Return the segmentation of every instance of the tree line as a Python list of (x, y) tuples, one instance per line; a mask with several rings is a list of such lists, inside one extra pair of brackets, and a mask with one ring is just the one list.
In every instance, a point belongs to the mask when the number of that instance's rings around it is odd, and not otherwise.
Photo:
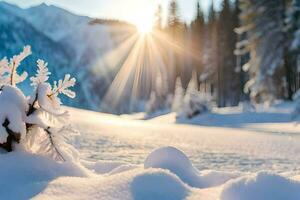
[(162, 7), (158, 6), (155, 19), (155, 29), (168, 37), (172, 44), (161, 43), (159, 49), (168, 69), (168, 90), (172, 93), (176, 84), (176, 78), (180, 77), (183, 88), (186, 88), (192, 77), (196, 77), (198, 91), (211, 95), (219, 107), (234, 106), (245, 100), (250, 100), (254, 102), (272, 102), (277, 99), (291, 99), (300, 87), (300, 78), (299, 74), (300, 62), (299, 52), (300, 40), (300, 0), (223, 0), (219, 9), (215, 9), (213, 1), (208, 11), (205, 14), (199, 2), (195, 5), (196, 16), (189, 25), (180, 18), (180, 10), (176, 0), (172, 0), (169, 5), (166, 27), (162, 25)]

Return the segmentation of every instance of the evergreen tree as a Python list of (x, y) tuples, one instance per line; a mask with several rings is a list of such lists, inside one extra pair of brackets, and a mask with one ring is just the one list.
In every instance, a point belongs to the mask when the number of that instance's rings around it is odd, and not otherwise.
[(162, 30), (162, 7), (160, 4), (157, 8), (155, 15), (155, 20), (154, 25), (155, 29)]
[(250, 93), (251, 98), (256, 101), (270, 101), (283, 96), (284, 61), (285, 41), (285, 37), (283, 32), (284, 28), (284, 16), (285, 6), (283, 0), (267, 0), (263, 1), (259, 0), (250, 0), (248, 1), (240, 0), (240, 4), (241, 12), (240, 17), (242, 25), (237, 31), (240, 34), (246, 33), (247, 37), (242, 41), (238, 43), (238, 49), (240, 50), (235, 52), (242, 54), (250, 52), (250, 59), (244, 66), (244, 70), (248, 70), (251, 79), (247, 82), (246, 87)]
[(236, 65), (236, 58), (233, 53), (235, 48), (235, 44), (237, 39), (233, 29), (237, 26), (235, 18), (236, 18), (236, 13), (234, 7), (231, 5), (229, 0), (223, 0), (222, 7), (219, 18), (218, 23), (218, 45), (219, 43), (218, 54), (219, 63), (218, 68), (218, 83), (219, 89), (218, 105), (223, 107), (227, 105), (234, 106), (238, 104), (239, 100), (240, 93), (239, 86), (239, 81), (240, 83), (239, 76), (235, 71)]
[(177, 77), (176, 82), (175, 90), (174, 95), (172, 106), (172, 111), (177, 112), (178, 112), (182, 105), (183, 101), (184, 94), (184, 90), (183, 90), (181, 81), (180, 77)]
[(193, 73), (193, 75), (189, 83), (183, 100), (182, 105), (177, 114), (178, 114), (177, 117), (190, 118), (192, 118), (198, 115), (208, 111), (208, 99), (206, 95), (199, 92), (197, 88), (197, 83), (195, 75), (195, 73)]
[[(185, 31), (184, 26), (180, 19), (179, 14), (179, 9), (178, 4), (176, 0), (172, 0), (170, 3), (169, 7), (169, 11), (167, 23), (167, 31), (172, 42), (174, 44), (177, 46), (182, 47), (184, 46), (184, 33)], [(172, 49), (170, 53), (170, 60), (172, 60), (173, 76), (170, 80), (171, 82), (172, 88), (169, 89), (174, 90), (175, 85), (176, 77), (180, 76), (181, 78), (182, 74), (182, 70), (184, 67), (183, 56), (182, 52), (179, 52), (174, 49)]]
[(210, 79), (211, 85), (211, 93), (215, 93), (212, 95), (217, 97), (216, 98), (218, 102), (218, 104), (220, 104), (218, 99), (220, 99), (220, 93), (221, 91), (217, 88), (221, 88), (221, 82), (218, 80), (220, 76), (219, 77), (218, 70), (217, 70), (219, 65), (218, 54), (219, 49), (218, 36), (218, 17), (214, 7), (214, 1), (212, 1), (208, 14), (208, 20), (206, 25), (205, 36), (205, 48), (204, 57), (205, 55), (204, 64), (204, 72), (201, 72), (207, 75), (203, 76), (207, 79)]
[(204, 65), (203, 60), (204, 56), (205, 29), (205, 24), (204, 15), (199, 2), (197, 2), (196, 11), (197, 14), (195, 20), (192, 21), (191, 26), (191, 37), (190, 35), (191, 43), (190, 41), (191, 46), (191, 50), (196, 54), (197, 54), (197, 58), (193, 57), (192, 67), (197, 73), (197, 77), (200, 77), (201, 73), (205, 70), (203, 70)]
[(286, 42), (285, 57), (286, 75), (287, 83), (288, 98), (291, 99), (293, 94), (298, 90), (300, 86), (299, 83), (299, 77), (300, 68), (299, 64), (300, 42), (300, 1), (296, 0), (290, 1), (292, 0), (288, 0), (286, 3), (287, 10), (286, 14), (286, 18), (285, 23), (286, 21), (285, 38)]
[(181, 25), (180, 19), (179, 15), (178, 4), (176, 0), (172, 0), (169, 7), (168, 24), (169, 29), (171, 29), (173, 35), (175, 35), (177, 30)]

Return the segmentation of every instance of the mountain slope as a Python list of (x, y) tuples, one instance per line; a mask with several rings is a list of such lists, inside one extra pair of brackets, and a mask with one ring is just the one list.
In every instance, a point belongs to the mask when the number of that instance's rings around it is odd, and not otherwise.
[[(25, 44), (31, 45), (34, 53), (27, 61), (31, 63), (35, 62), (36, 58), (43, 58), (49, 62), (49, 68), (54, 72), (53, 77), (55, 79), (61, 78), (64, 73), (69, 73), (76, 77), (78, 81), (76, 86), (77, 98), (72, 104), (66, 103), (73, 106), (89, 109), (97, 110), (101, 100), (101, 98), (104, 94), (106, 88), (102, 88), (101, 91), (95, 91), (99, 86), (99, 76), (94, 73), (92, 69), (104, 66), (97, 66), (96, 63), (104, 54), (112, 49), (113, 43), (110, 33), (110, 27), (107, 25), (90, 25), (91, 18), (82, 16), (78, 16), (60, 8), (53, 6), (48, 6), (44, 4), (26, 9), (22, 9), (16, 6), (4, 2), (0, 2), (0, 42), (0, 57), (9, 57), (19, 52)], [(25, 62), (24, 65), (30, 74), (34, 73), (35, 66), (28, 67)], [(92, 96), (90, 94), (98, 94)]]
[[(24, 45), (31, 45), (34, 53), (22, 64), (21, 69), (24, 70), (24, 66), (26, 66), (26, 71), (33, 75), (36, 69), (35, 63), (38, 58), (44, 59), (49, 61), (49, 67), (52, 72), (53, 77), (55, 78), (59, 77), (59, 69), (62, 71), (67, 71), (67, 66), (71, 64), (70, 61), (70, 57), (64, 49), (61, 44), (55, 42), (36, 29), (27, 22), (26, 21), (0, 6), (0, 58), (7, 57), (9, 58), (21, 51)], [(53, 66), (60, 66), (58, 68)], [(26, 84), (28, 85), (28, 81)]]

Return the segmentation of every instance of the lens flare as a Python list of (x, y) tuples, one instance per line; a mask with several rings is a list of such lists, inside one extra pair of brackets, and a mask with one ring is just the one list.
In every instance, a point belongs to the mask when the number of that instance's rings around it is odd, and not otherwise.
[(139, 33), (143, 34), (147, 34), (152, 32), (153, 28), (153, 16), (149, 14), (145, 14), (145, 15), (142, 16), (144, 17), (137, 17), (134, 23), (134, 24), (136, 27)]

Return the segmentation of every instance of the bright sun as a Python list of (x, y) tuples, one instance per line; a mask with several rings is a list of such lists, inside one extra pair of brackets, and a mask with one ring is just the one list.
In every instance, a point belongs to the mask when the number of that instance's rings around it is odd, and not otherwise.
[(136, 20), (135, 25), (136, 26), (139, 33), (146, 34), (151, 33), (153, 28), (153, 18), (150, 14), (148, 17), (144, 17)]

